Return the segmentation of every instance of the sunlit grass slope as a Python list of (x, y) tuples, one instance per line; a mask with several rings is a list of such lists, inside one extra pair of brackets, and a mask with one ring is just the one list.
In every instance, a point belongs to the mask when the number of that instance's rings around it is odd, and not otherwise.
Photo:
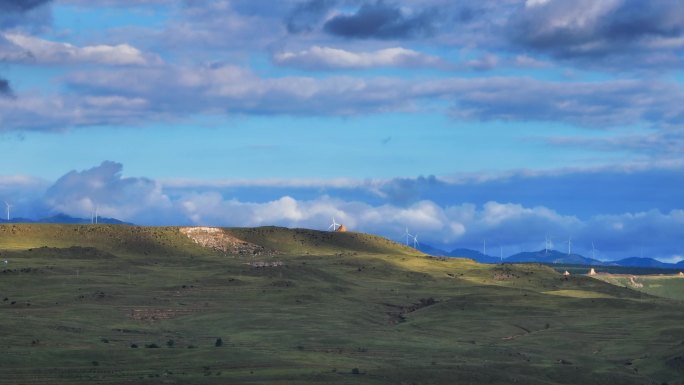
[(597, 275), (596, 278), (615, 285), (625, 287), (652, 295), (684, 301), (684, 277), (677, 274), (659, 275), (641, 275), (637, 276), (627, 275), (601, 274)]
[(684, 364), (684, 306), (678, 301), (658, 298), (583, 276), (563, 277), (548, 267), (537, 265), (481, 265), (465, 259), (436, 259), (375, 236), (272, 228), (221, 230), (249, 244), (262, 246), (270, 252), (239, 256), (198, 245), (175, 227), (155, 228), (116, 226), (0, 225), (0, 259), (9, 261), (0, 268), (0, 383), (15, 384), (490, 384), (683, 384)]

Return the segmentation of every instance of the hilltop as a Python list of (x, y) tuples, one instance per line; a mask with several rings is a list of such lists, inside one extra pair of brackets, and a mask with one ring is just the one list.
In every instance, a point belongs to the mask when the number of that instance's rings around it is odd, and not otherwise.
[(565, 277), (545, 265), (484, 265), (464, 258), (436, 258), (379, 237), (358, 233), (337, 233), (270, 227), (252, 229), (224, 228), (139, 227), (119, 225), (0, 225), (0, 255), (9, 262), (0, 271), (1, 347), (5, 353), (0, 364), (0, 378), (8, 383), (35, 384), (280, 384), (451, 384), (455, 382), (482, 384), (630, 384), (657, 383), (680, 384), (684, 363), (682, 355), (684, 304), (578, 275)]

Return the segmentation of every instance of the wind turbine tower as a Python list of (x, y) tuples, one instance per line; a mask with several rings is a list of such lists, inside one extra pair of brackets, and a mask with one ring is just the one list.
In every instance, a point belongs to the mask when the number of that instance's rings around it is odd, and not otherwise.
[(486, 255), (486, 240), (487, 239), (483, 240), (483, 255)]
[(409, 246), (409, 238), (411, 238), (414, 236), (410, 234), (407, 227), (405, 229), (405, 235), (404, 233), (406, 240), (406, 246)]
[(549, 234), (545, 234), (545, 254), (548, 254), (549, 244), (550, 246), (550, 241), (548, 235)]
[(571, 238), (568, 238), (568, 255), (571, 255), (571, 247), (572, 243)]
[(9, 202), (3, 201), (6, 206), (7, 218), (8, 223), (10, 220), (10, 210), (13, 206), (8, 203)]
[(332, 231), (336, 231), (340, 224), (336, 223), (334, 216), (332, 219), (332, 223), (328, 228), (329, 230), (332, 229)]
[(418, 238), (417, 234), (413, 236), (413, 245), (414, 249), (418, 249), (419, 241), (418, 243)]

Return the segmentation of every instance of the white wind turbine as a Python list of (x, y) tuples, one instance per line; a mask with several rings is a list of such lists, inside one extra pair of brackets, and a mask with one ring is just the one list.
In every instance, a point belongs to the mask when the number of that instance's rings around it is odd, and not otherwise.
[(413, 245), (414, 249), (418, 249), (419, 244), (418, 239), (418, 238), (417, 234), (413, 236)]
[(570, 237), (569, 237), (567, 242), (568, 244), (568, 255), (571, 255), (571, 249), (572, 241)]
[(98, 213), (99, 207), (97, 204), (94, 209), (95, 210), (91, 212), (91, 224), (98, 224)]
[(410, 245), (409, 244), (409, 238), (411, 238), (414, 236), (410, 234), (407, 227), (406, 226), (404, 235), (406, 239), (406, 246)]
[(6, 206), (7, 218), (8, 223), (10, 220), (10, 209), (14, 206), (7, 203), (9, 202), (3, 201)]
[(596, 257), (595, 257), (597, 249), (595, 247), (594, 242), (592, 242), (592, 259), (596, 259)]
[(332, 231), (336, 231), (340, 224), (336, 223), (334, 216), (332, 219), (332, 223), (328, 228), (328, 230), (332, 229)]
[(549, 234), (545, 234), (545, 254), (549, 254), (548, 253), (550, 242), (548, 235)]

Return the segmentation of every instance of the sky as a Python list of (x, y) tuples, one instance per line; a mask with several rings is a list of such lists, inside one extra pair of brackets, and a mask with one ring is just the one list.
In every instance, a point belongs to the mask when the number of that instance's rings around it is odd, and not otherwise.
[(684, 258), (684, 48), (684, 2), (673, 0), (423, 0), (403, 1), (381, 0), (0, 0), (0, 199), (10, 204), (10, 216), (36, 219), (60, 213), (89, 218), (97, 206), (99, 214), (142, 225), (279, 226), (327, 229), (333, 217), (352, 231), (372, 232), (398, 241), (407, 228), (422, 243), (442, 248), (481, 248), (485, 240), (492, 255), (543, 249), (547, 237), (556, 249), (576, 251), (605, 260), (642, 256), (676, 263)]

